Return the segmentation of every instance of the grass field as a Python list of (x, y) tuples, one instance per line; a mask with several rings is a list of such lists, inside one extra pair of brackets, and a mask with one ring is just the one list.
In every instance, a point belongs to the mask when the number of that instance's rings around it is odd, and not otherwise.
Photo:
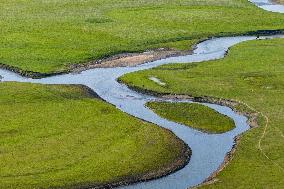
[(70, 65), (98, 59), (123, 52), (131, 52), (162, 47), (171, 47), (179, 49), (189, 49), (192, 44), (209, 36), (232, 35), (251, 31), (269, 29), (284, 29), (284, 15), (267, 12), (256, 7), (245, 0), (181, 0), (162, 0), (156, 1), (142, 0), (138, 1), (130, 0), (115, 1), (111, 0), (87, 0), (83, 1), (65, 0), (2, 0), (0, 4), (1, 8), (0, 17), (0, 63), (16, 67), (23, 70), (44, 73), (67, 71)]
[(38, 85), (32, 84), (0, 83), (0, 90), (0, 177), (0, 189), (45, 188), (60, 188), (79, 187), (121, 181), (127, 178), (138, 177), (146, 173), (154, 172), (173, 163), (182, 156), (185, 145), (171, 133), (157, 126), (140, 121), (121, 112), (114, 107), (98, 99), (93, 98), (84, 90), (78, 87), (72, 86)]
[(161, 116), (173, 121), (177, 122), (202, 131), (212, 133), (222, 133), (230, 130), (234, 128), (234, 122), (228, 117), (220, 114), (214, 110), (210, 108), (203, 105), (197, 104), (181, 103), (159, 102), (150, 102), (146, 104), (150, 108), (156, 113)]
[[(284, 184), (284, 153), (283, 149), (284, 143), (284, 76), (284, 39), (275, 39), (273, 40), (261, 40), (246, 42), (236, 46), (231, 49), (227, 57), (223, 60), (211, 61), (198, 64), (188, 64), (168, 65), (149, 70), (126, 75), (120, 79), (130, 86), (160, 93), (185, 94), (196, 96), (209, 96), (228, 99), (235, 99), (246, 103), (268, 117), (268, 126), (263, 116), (258, 119), (260, 127), (254, 129), (243, 135), (233, 160), (217, 177), (219, 181), (212, 185), (206, 186), (206, 188), (283, 188)], [(166, 86), (161, 86), (148, 79), (152, 75), (166, 83)]]

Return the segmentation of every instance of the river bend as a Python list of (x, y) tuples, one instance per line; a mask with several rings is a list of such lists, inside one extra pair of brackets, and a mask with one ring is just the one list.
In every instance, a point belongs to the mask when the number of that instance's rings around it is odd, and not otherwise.
[[(232, 148), (234, 144), (234, 138), (249, 129), (247, 122), (247, 118), (234, 112), (233, 110), (227, 107), (213, 104), (203, 103), (205, 105), (223, 114), (228, 116), (234, 120), (236, 127), (231, 131), (221, 134), (208, 134), (165, 119), (159, 116), (145, 106), (146, 102), (157, 100), (164, 101), (156, 97), (139, 93), (132, 90), (126, 86), (117, 82), (117, 78), (125, 74), (137, 71), (144, 70), (171, 63), (186, 63), (201, 62), (211, 60), (219, 59), (223, 58), (229, 48), (236, 44), (250, 40), (254, 40), (258, 37), (252, 36), (243, 36), (239, 37), (231, 37), (213, 38), (198, 44), (192, 55), (181, 56), (168, 58), (132, 67), (104, 68), (98, 68), (85, 71), (78, 73), (72, 73), (63, 75), (59, 75), (40, 79), (25, 78), (15, 73), (5, 70), (0, 70), (0, 74), (3, 78), (2, 81), (28, 82), (46, 84), (81, 84), (87, 86), (96, 92), (101, 98), (114, 105), (120, 110), (136, 117), (150, 122), (162, 127), (170, 130), (192, 148), (192, 155), (189, 164), (182, 169), (165, 177), (147, 182), (143, 182), (120, 188), (127, 189), (183, 189), (197, 185), (201, 183), (213, 173), (223, 162), (226, 155)], [(262, 9), (284, 13), (284, 6), (280, 5), (276, 6), (265, 0), (250, 0)], [(278, 36), (262, 37), (262, 39), (269, 38), (284, 38), (283, 34)], [(179, 100), (182, 102), (195, 103), (187, 100)]]

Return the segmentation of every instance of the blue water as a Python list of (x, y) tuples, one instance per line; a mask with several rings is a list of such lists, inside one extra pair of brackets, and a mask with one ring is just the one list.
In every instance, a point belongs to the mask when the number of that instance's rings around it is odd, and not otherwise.
[[(114, 105), (120, 110), (136, 117), (153, 123), (161, 127), (169, 129), (192, 148), (192, 156), (188, 165), (182, 169), (168, 176), (147, 182), (140, 183), (129, 186), (121, 187), (126, 189), (183, 189), (197, 185), (201, 183), (213, 173), (222, 163), (227, 152), (231, 150), (234, 143), (234, 138), (249, 129), (246, 117), (239, 115), (227, 107), (212, 104), (202, 103), (205, 105), (223, 114), (228, 116), (234, 120), (236, 127), (231, 131), (221, 134), (207, 134), (180, 124), (170, 121), (160, 117), (149, 109), (145, 107), (145, 103), (156, 100), (165, 101), (156, 97), (139, 93), (131, 90), (124, 85), (118, 83), (117, 78), (127, 73), (144, 70), (171, 63), (187, 63), (200, 62), (223, 58), (228, 48), (240, 42), (257, 39), (253, 36), (244, 36), (240, 37), (230, 37), (216, 38), (205, 41), (197, 45), (196, 50), (190, 55), (169, 58), (147, 63), (133, 67), (105, 68), (98, 68), (76, 73), (54, 76), (46, 78), (38, 79), (25, 78), (9, 71), (5, 70), (0, 70), (0, 75), (3, 77), (1, 81), (7, 81), (26, 82), (48, 84), (82, 84), (88, 86), (98, 94), (101, 98)], [(273, 11), (275, 10), (275, 6), (264, 0), (255, 0), (250, 2), (256, 3), (259, 7)], [(261, 37), (262, 39), (284, 37), (282, 36), (272, 36), (270, 37)], [(279, 6), (277, 10), (283, 11), (283, 6)], [(185, 100), (179, 100), (182, 102), (194, 103), (193, 102)]]

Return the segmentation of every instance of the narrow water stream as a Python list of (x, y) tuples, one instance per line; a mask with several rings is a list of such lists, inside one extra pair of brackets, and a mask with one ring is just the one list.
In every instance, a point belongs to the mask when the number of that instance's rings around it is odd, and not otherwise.
[(255, 4), (259, 7), (263, 9), (268, 11), (280, 13), (284, 13), (284, 5), (281, 5), (273, 3), (271, 0), (248, 0), (251, 2)]
[[(48, 84), (80, 84), (88, 86), (98, 94), (101, 98), (114, 105), (120, 110), (136, 117), (153, 123), (172, 131), (180, 138), (192, 148), (192, 156), (189, 164), (182, 169), (168, 176), (147, 182), (138, 183), (130, 186), (120, 187), (127, 189), (183, 189), (197, 185), (201, 183), (213, 173), (222, 163), (227, 152), (231, 150), (234, 143), (234, 138), (238, 135), (248, 130), (247, 118), (237, 114), (227, 107), (211, 104), (203, 103), (208, 106), (219, 112), (232, 118), (235, 122), (236, 128), (228, 132), (221, 134), (207, 134), (177, 123), (169, 121), (160, 117), (152, 111), (145, 107), (145, 103), (155, 100), (163, 100), (156, 97), (139, 93), (131, 90), (124, 85), (118, 83), (117, 78), (127, 73), (144, 70), (171, 63), (188, 63), (199, 62), (223, 58), (228, 48), (240, 42), (257, 39), (253, 36), (243, 36), (241, 37), (230, 37), (216, 38), (205, 41), (198, 44), (196, 49), (192, 55), (173, 57), (156, 61), (133, 67), (105, 68), (100, 68), (88, 70), (80, 73), (73, 73), (40, 79), (35, 79), (25, 78), (9, 71), (4, 70), (0, 70), (0, 75), (3, 77), (1, 81), (9, 81), (26, 82)], [(284, 36), (261, 37), (264, 38), (284, 38)], [(251, 1), (262, 7), (259, 3), (267, 1)], [(183, 102), (193, 103), (189, 101), (181, 100)]]

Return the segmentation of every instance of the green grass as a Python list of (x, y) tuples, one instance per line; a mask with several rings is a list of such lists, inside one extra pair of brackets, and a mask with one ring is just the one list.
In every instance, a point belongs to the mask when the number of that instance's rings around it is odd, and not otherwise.
[(38, 85), (32, 84), (0, 83), (0, 189), (45, 188), (68, 188), (72, 186), (83, 186), (121, 181), (123, 178), (136, 176), (155, 171), (175, 161), (182, 154), (182, 150), (185, 146), (170, 132), (154, 125), (136, 119), (121, 112), (111, 105), (98, 99), (93, 98), (84, 90), (75, 86)]
[(0, 63), (16, 67), (26, 71), (45, 73), (68, 70), (70, 64), (76, 64), (124, 52), (134, 52), (161, 47), (171, 47), (179, 49), (189, 49), (192, 44), (209, 36), (224, 35), (230, 35), (265, 29), (284, 29), (284, 15), (268, 12), (260, 9), (251, 4), (246, 0), (174, 0), (170, 1), (166, 0), (151, 1), (147, 0), (123, 0), (119, 1), (107, 0), (87, 0), (83, 1), (67, 0), (1, 0), (0, 5), (1, 9), (0, 14)]
[(230, 130), (234, 128), (234, 122), (229, 117), (225, 116), (206, 106), (194, 103), (188, 104), (190, 103), (181, 103), (159, 102), (150, 102), (146, 104), (150, 108), (156, 113), (161, 116), (169, 120), (171, 120), (188, 126), (200, 130), (211, 133), (223, 133)]
[[(168, 65), (149, 70), (126, 75), (120, 79), (134, 88), (145, 89), (161, 93), (184, 94), (195, 96), (210, 96), (220, 98), (241, 100), (261, 112), (269, 118), (269, 122), (268, 127), (263, 139), (260, 141), (262, 135), (265, 130), (265, 121), (262, 116), (258, 120), (260, 127), (252, 130), (243, 135), (234, 158), (230, 164), (218, 176), (218, 182), (204, 188), (283, 188), (284, 184), (284, 153), (283, 149), (284, 143), (284, 84), (284, 39), (276, 39), (272, 40), (262, 40), (246, 42), (233, 47), (225, 59), (197, 64), (188, 64)], [(168, 85), (160, 86), (148, 79), (151, 75), (160, 79)], [(259, 140), (263, 151), (258, 148)], [(265, 158), (264, 153), (270, 158)]]

